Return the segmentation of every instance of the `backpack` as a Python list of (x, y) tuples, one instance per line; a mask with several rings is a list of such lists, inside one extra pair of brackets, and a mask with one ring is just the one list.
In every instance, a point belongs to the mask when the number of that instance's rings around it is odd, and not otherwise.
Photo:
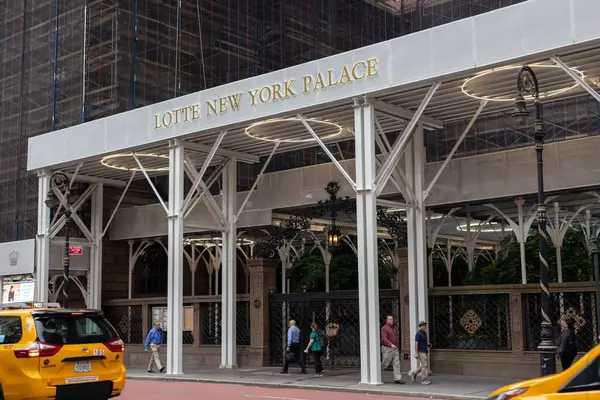
[(319, 339), (321, 347), (324, 348), (328, 345), (328, 338), (324, 331), (319, 329), (317, 332)]

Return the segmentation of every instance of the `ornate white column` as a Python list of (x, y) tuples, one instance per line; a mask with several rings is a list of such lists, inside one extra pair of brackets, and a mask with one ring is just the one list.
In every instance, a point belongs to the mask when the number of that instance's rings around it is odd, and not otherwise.
[(99, 183), (96, 188), (91, 200), (92, 204), (91, 232), (94, 240), (92, 247), (92, 253), (90, 257), (90, 269), (88, 277), (88, 307), (94, 309), (101, 309), (102, 277), (103, 233), (103, 184)]
[(38, 214), (36, 244), (36, 274), (35, 278), (36, 282), (36, 295), (35, 297), (37, 301), (48, 302), (49, 268), (49, 258), (50, 242), (49, 238), (50, 216), (50, 211), (45, 202), (47, 198), (47, 194), (50, 187), (50, 175), (47, 171), (43, 171), (38, 174), (38, 206), (37, 210)]
[(183, 261), (184, 256), (183, 235), (184, 221), (181, 211), (184, 199), (184, 164), (185, 148), (176, 140), (169, 142), (169, 184), (168, 221), (168, 279), (167, 302), (168, 315), (167, 322), (167, 353), (166, 366), (168, 375), (176, 375), (183, 374), (182, 363), (183, 337), (182, 333), (184, 325), (183, 314)]
[[(418, 123), (413, 136), (405, 152), (406, 174), (408, 180), (414, 190), (414, 206), (407, 209), (408, 268), (409, 292), (409, 313), (410, 335), (411, 339), (415, 337), (419, 321), (428, 319), (428, 299), (426, 233), (426, 216), (424, 200), (424, 150), (424, 140), (422, 124)], [(411, 369), (415, 369), (417, 365), (415, 357), (411, 357)]]
[(222, 234), (222, 248), (221, 252), (222, 278), (222, 313), (221, 332), (222, 336), (221, 347), (221, 368), (235, 368), (237, 364), (236, 335), (236, 299), (237, 295), (236, 278), (236, 265), (237, 259), (236, 255), (237, 243), (235, 219), (236, 209), (237, 185), (237, 163), (235, 158), (231, 158), (229, 162), (223, 171), (222, 210), (225, 217), (225, 228)]
[(361, 369), (361, 383), (375, 385), (381, 384), (380, 326), (379, 315), (379, 292), (378, 269), (376, 193), (374, 183), (376, 177), (375, 118), (374, 106), (366, 102), (364, 98), (355, 98), (354, 110), (355, 114), (356, 188), (357, 216), (357, 248), (359, 287), (360, 345)]

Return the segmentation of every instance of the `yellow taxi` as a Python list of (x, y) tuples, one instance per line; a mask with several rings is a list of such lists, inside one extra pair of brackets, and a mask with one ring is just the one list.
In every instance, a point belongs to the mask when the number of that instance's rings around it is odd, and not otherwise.
[(600, 400), (600, 345), (598, 345), (566, 370), (560, 373), (540, 378), (529, 380), (506, 386), (497, 390), (490, 395), (488, 400)]
[(25, 303), (0, 304), (0, 400), (97, 399), (106, 399), (119, 396), (124, 388), (126, 371), (123, 362), (124, 344), (114, 329), (104, 317), (101, 311), (93, 310), (74, 310), (62, 309), (56, 304)]

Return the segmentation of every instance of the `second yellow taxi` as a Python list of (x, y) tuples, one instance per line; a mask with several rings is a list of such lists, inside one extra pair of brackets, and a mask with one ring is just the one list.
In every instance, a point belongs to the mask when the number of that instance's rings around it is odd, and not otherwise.
[(491, 394), (487, 400), (600, 400), (600, 344), (586, 354), (569, 368), (560, 373), (540, 378), (529, 380), (506, 386), (497, 390)]

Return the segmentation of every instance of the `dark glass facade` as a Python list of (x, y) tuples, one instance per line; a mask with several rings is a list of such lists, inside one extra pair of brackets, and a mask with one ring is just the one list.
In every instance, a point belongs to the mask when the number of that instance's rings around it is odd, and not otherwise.
[[(36, 232), (37, 177), (26, 172), (27, 138), (215, 86), (280, 69), (408, 34), (518, 3), (525, 0), (405, 0), (401, 1), (365, 0), (251, 0), (245, 1), (213, 0), (18, 0), (3, 0), (0, 4), (0, 242), (34, 237)], [(531, 143), (528, 133), (518, 134), (499, 126), (492, 132), (485, 127), (485, 133), (472, 142), (466, 141), (460, 154), (474, 154)], [(275, 156), (269, 171), (300, 167), (329, 161), (319, 148), (313, 148)], [(465, 121), (457, 121), (441, 132), (430, 132), (427, 138), (429, 161), (441, 159), (447, 154)], [(598, 112), (592, 102), (581, 98), (578, 105), (586, 108), (591, 117), (555, 127), (554, 140), (567, 139), (573, 132), (594, 132)], [(239, 165), (239, 189), (247, 189), (252, 185), (260, 166)], [(332, 146), (332, 151), (341, 158), (353, 158), (353, 143), (343, 142)], [(477, 129), (483, 129), (484, 120), (477, 123)], [(560, 113), (561, 104), (556, 104), (556, 113)]]

